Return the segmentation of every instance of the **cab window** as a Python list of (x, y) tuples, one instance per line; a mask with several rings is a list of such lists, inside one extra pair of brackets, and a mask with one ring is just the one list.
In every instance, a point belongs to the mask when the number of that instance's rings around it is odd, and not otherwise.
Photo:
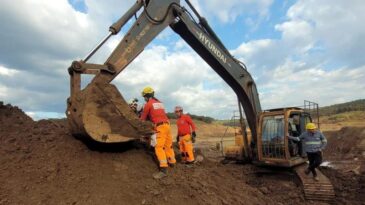
[(273, 158), (285, 158), (284, 140), (285, 132), (284, 127), (285, 129), (284, 122), (284, 115), (278, 115), (276, 116), (267, 116), (263, 118), (262, 137), (262, 145), (263, 155), (264, 157)]

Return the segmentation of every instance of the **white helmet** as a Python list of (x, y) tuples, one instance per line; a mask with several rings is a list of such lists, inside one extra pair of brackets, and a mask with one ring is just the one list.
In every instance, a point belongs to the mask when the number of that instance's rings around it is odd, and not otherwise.
[(179, 111), (183, 112), (183, 110), (182, 106), (176, 106), (175, 108), (175, 112), (181, 112)]

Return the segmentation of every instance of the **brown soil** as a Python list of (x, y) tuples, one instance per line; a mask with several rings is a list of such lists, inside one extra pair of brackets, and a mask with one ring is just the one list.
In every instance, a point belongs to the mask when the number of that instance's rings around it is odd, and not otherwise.
[(324, 132), (324, 134), (328, 139), (328, 145), (324, 153), (328, 159), (335, 160), (352, 160), (356, 158), (360, 160), (365, 158), (365, 123), (363, 127), (344, 127), (338, 131), (332, 131)]
[(326, 132), (324, 133), (328, 140), (328, 144), (324, 154), (325, 159), (330, 161), (333, 167), (334, 168), (322, 168), (322, 172), (329, 178), (334, 186), (336, 195), (336, 204), (365, 204), (365, 131), (365, 127), (343, 127), (340, 131)]
[[(305, 202), (302, 190), (294, 174), (287, 170), (267, 170), (250, 165), (231, 164), (223, 165), (214, 161), (206, 160), (191, 168), (181, 164), (169, 169), (169, 176), (161, 180), (152, 179), (152, 174), (158, 170), (151, 151), (137, 143), (131, 143), (100, 147), (93, 143), (76, 140), (70, 134), (65, 120), (43, 120), (36, 122), (27, 116), (18, 108), (0, 104), (0, 204), (319, 204), (315, 202)], [(337, 172), (330, 170), (329, 175), (334, 174), (337, 181), (335, 185), (338, 190), (347, 190), (349, 194), (353, 188), (361, 189), (360, 185), (345, 183), (348, 178), (337, 178)], [(354, 204), (359, 203), (359, 197), (351, 200), (350, 195), (337, 195), (336, 202)]]

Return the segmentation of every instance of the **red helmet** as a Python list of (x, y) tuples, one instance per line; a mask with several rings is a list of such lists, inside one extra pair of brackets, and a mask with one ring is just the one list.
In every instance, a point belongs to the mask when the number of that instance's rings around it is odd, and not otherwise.
[(176, 106), (175, 108), (175, 112), (180, 112), (181, 111), (182, 113), (183, 109), (181, 106)]

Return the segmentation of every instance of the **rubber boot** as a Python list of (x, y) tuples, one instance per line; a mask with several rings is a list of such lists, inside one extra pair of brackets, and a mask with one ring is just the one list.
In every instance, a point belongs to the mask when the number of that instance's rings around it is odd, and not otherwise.
[(165, 177), (167, 177), (167, 168), (160, 168), (160, 171), (153, 174), (153, 178), (156, 179), (161, 179)]
[(194, 167), (195, 161), (189, 162), (187, 161), (185, 164), (186, 167), (190, 168)]
[(314, 173), (313, 178), (315, 181), (319, 181), (319, 177), (315, 174)]

